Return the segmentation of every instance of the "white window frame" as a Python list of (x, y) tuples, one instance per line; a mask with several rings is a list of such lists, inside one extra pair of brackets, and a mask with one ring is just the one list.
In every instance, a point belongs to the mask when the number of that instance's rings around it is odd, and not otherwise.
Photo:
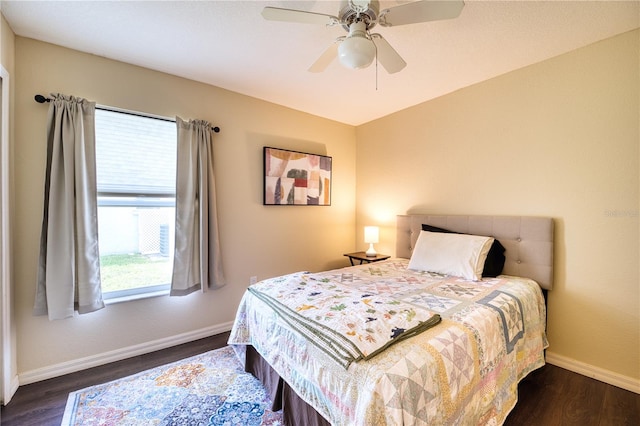
[[(98, 205), (98, 209), (102, 206), (111, 206), (116, 207), (133, 206), (137, 207), (141, 205), (130, 200), (117, 200), (117, 198), (130, 198), (150, 199), (146, 202), (148, 207), (175, 207), (175, 193), (137, 193), (129, 192), (125, 193), (113, 192), (105, 192), (97, 191)], [(102, 293), (105, 304), (112, 304), (141, 299), (168, 295), (170, 292), (170, 282), (168, 283), (149, 286), (137, 287), (129, 289), (106, 292)], [(165, 121), (175, 123), (175, 119), (144, 113), (130, 111), (112, 107), (100, 106), (96, 106), (96, 115), (99, 110), (122, 114)], [(97, 139), (95, 143), (99, 143)]]

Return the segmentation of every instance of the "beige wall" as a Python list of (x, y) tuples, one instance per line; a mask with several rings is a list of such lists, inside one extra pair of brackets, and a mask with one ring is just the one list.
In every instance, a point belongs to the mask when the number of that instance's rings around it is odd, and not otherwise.
[(0, 60), (4, 68), (9, 71), (13, 71), (14, 55), (14, 41), (15, 39), (14, 34), (11, 28), (8, 24), (3, 15), (0, 14)]
[[(220, 325), (228, 327), (251, 275), (263, 278), (300, 270), (318, 270), (347, 265), (342, 253), (354, 247), (355, 205), (355, 131), (353, 127), (313, 116), (211, 86), (16, 36), (16, 136), (14, 140), (16, 177), (14, 234), (15, 296), (18, 336), (18, 370), (34, 376), (52, 366), (83, 359), (91, 360), (104, 354)], [(45, 139), (47, 106), (34, 102), (33, 95), (57, 92), (88, 98), (100, 104), (172, 117), (207, 119), (222, 129), (215, 139), (214, 151), (223, 262), (228, 284), (222, 290), (179, 297), (163, 297), (111, 305), (98, 312), (50, 323), (46, 317), (32, 317), (40, 229), (46, 148)], [(262, 146), (272, 146), (329, 155), (334, 158), (332, 207), (262, 206)]]
[(394, 227), (396, 214), (419, 212), (458, 214), (501, 214), (550, 216), (556, 219), (555, 286), (549, 295), (548, 314), (549, 355), (624, 381), (640, 389), (639, 201), (639, 93), (639, 31), (634, 31), (469, 87), (357, 128), (357, 241), (361, 241), (363, 225), (378, 223), (383, 227), (379, 252), (395, 253)]

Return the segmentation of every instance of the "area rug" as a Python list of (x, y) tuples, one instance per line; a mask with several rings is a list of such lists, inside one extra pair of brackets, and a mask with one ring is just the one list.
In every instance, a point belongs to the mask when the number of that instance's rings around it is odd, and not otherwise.
[(259, 381), (244, 371), (232, 348), (228, 346), (166, 365), (148, 370), (122, 379), (72, 392), (68, 398), (61, 426), (82, 425), (129, 425), (133, 426), (152, 425), (266, 425), (278, 426), (282, 424), (282, 413), (270, 411), (271, 402)]

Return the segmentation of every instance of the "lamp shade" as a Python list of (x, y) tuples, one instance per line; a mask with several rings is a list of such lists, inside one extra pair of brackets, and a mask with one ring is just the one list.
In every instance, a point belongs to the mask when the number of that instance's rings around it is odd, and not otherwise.
[(366, 30), (366, 25), (362, 22), (353, 22), (350, 27), (349, 36), (338, 46), (338, 59), (343, 66), (354, 69), (359, 69), (368, 67), (373, 61), (376, 55), (376, 49), (375, 45), (371, 39), (367, 37)]
[(367, 243), (378, 243), (379, 241), (379, 228), (376, 226), (365, 226), (364, 231), (364, 242)]

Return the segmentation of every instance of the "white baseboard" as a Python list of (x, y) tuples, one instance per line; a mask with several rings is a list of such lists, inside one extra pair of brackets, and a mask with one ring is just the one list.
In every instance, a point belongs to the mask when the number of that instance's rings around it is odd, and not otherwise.
[(574, 372), (629, 391), (640, 394), (640, 379), (636, 379), (584, 363), (571, 358), (566, 357), (546, 351), (546, 362), (553, 365), (569, 370)]
[(18, 379), (19, 385), (24, 385), (83, 370), (89, 368), (117, 361), (196, 340), (231, 330), (233, 321), (165, 338), (95, 355), (28, 371), (19, 374)]

